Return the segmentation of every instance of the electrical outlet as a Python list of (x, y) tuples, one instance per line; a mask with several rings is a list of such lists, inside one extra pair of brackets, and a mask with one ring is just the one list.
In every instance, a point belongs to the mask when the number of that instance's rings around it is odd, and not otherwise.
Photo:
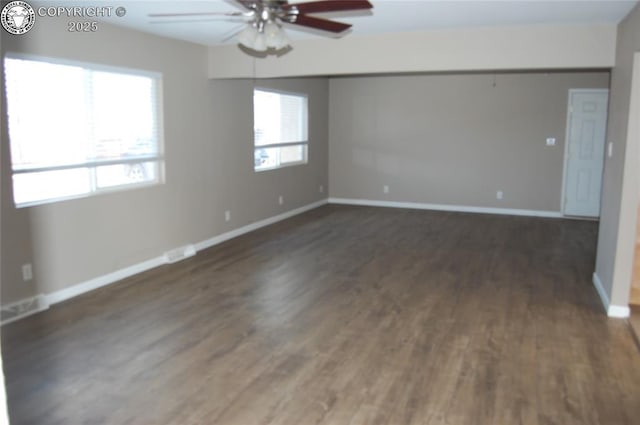
[(225, 220), (226, 222), (230, 221), (231, 217), (231, 214), (229, 210), (226, 210), (225, 213)]
[(284, 201), (284, 199), (282, 195), (280, 195), (278, 199), (279, 205), (283, 205)]
[(496, 199), (501, 200), (503, 199), (503, 191), (500, 190), (496, 192)]
[(556, 138), (552, 137), (548, 137), (550, 138), (546, 138), (546, 145), (549, 146), (555, 146), (556, 142)]
[(27, 263), (22, 265), (22, 271), (23, 281), (28, 282), (26, 281), (31, 281), (33, 278), (33, 274), (32, 265), (31, 263)]
[(383, 193), (387, 194), (388, 192), (389, 194), (390, 189), (389, 191), (389, 186), (387, 185), (383, 185)]
[(324, 193), (324, 187), (325, 186), (321, 185), (319, 187), (319, 193)]

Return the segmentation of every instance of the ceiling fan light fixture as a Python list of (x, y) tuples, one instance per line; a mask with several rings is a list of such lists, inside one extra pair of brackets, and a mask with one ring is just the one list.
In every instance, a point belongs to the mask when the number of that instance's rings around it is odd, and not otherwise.
[(277, 23), (273, 21), (261, 22), (255, 22), (249, 25), (237, 35), (237, 41), (242, 45), (258, 52), (263, 52), (271, 48), (278, 50), (282, 49), (289, 45), (289, 40), (281, 26)]
[(258, 32), (255, 38), (255, 40), (253, 46), (248, 46), (246, 47), (250, 47), (254, 50), (259, 52), (263, 52), (267, 50), (268, 48), (267, 44), (267, 40), (265, 34), (263, 33)]
[(266, 39), (266, 43), (269, 48), (273, 48), (277, 50), (281, 49), (289, 45), (289, 41), (284, 30), (281, 26), (274, 22), (266, 22), (264, 29), (264, 34)]
[(280, 55), (278, 51), (283, 50), (291, 44), (281, 24), (313, 29), (336, 34), (343, 34), (353, 25), (333, 20), (312, 16), (317, 13), (339, 12), (370, 9), (374, 7), (369, 0), (315, 0), (291, 3), (287, 0), (226, 0), (230, 3), (234, 3), (245, 11), (241, 12), (196, 12), (174, 13), (154, 13), (147, 15), (151, 18), (186, 17), (203, 15), (224, 17), (228, 20), (242, 19), (248, 26), (221, 40), (225, 42), (234, 36), (241, 47), (260, 52), (265, 52), (271, 49), (273, 53)]
[(258, 35), (257, 29), (250, 25), (249, 25), (237, 35), (237, 39), (240, 44), (253, 49)]
[(281, 27), (278, 40), (274, 45), (274, 48), (277, 50), (283, 49), (289, 46), (290, 44), (289, 39), (287, 36), (286, 32)]

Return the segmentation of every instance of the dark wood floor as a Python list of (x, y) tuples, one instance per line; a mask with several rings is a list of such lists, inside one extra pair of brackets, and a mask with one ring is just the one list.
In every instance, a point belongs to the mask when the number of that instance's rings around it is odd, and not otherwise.
[(594, 222), (335, 206), (326, 206), (210, 249), (182, 263), (162, 267), (57, 306), (44, 313), (2, 328), (2, 344), (12, 424), (238, 424), (355, 424), (620, 425), (640, 423), (640, 356), (626, 320), (608, 320), (591, 283), (597, 228)]

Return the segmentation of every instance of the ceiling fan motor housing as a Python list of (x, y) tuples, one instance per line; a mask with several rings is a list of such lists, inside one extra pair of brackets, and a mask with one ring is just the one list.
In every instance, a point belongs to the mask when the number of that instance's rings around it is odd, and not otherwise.
[(152, 18), (158, 17), (162, 18), (179, 16), (216, 15), (231, 17), (241, 17), (247, 20), (248, 26), (237, 35), (238, 42), (243, 45), (257, 51), (265, 51), (269, 48), (281, 49), (290, 45), (282, 27), (283, 23), (340, 34), (349, 29), (352, 25), (309, 15), (320, 13), (370, 9), (374, 6), (367, 0), (318, 0), (292, 4), (285, 0), (235, 0), (235, 2), (244, 8), (246, 12), (237, 12), (221, 13), (217, 12), (185, 13), (172, 13), (150, 14)]

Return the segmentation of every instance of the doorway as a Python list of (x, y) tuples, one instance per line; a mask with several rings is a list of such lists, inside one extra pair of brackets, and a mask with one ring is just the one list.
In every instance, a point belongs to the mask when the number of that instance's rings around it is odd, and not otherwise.
[(562, 210), (564, 215), (591, 218), (599, 218), (600, 212), (601, 192), (604, 160), (608, 99), (608, 89), (570, 89), (569, 96), (567, 131), (567, 136), (565, 146), (565, 164), (564, 197)]
[(639, 342), (640, 340), (640, 204), (637, 209), (637, 214), (636, 218), (637, 222), (636, 231), (635, 248), (631, 287), (629, 296), (630, 312), (630, 322), (631, 326)]
[(636, 218), (637, 222), (636, 228), (635, 249), (633, 268), (632, 277), (632, 281), (629, 300), (629, 303), (639, 308), (640, 308), (640, 204), (637, 210), (637, 214)]

